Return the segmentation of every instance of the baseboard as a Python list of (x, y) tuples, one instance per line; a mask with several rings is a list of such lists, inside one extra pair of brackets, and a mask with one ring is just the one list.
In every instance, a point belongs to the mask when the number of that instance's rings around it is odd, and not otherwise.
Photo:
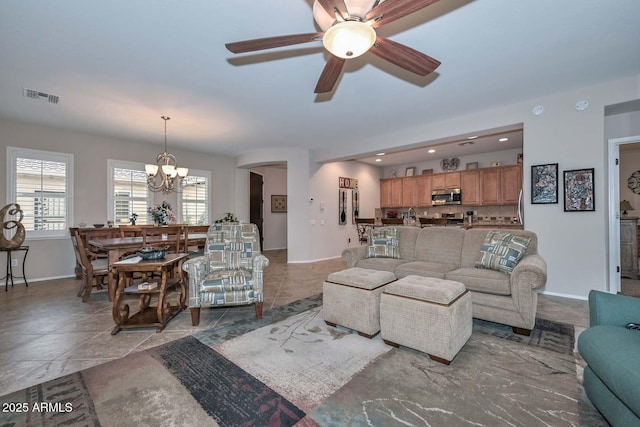
[(543, 292), (539, 292), (544, 295), (561, 297), (573, 299), (582, 300), (588, 300), (588, 296), (580, 296), (568, 294), (552, 292), (544, 291)]
[[(61, 279), (74, 279), (76, 278), (75, 274), (71, 274), (71, 275), (60, 276), (56, 276), (40, 278), (33, 278), (27, 277), (28, 283), (34, 283), (44, 281), (54, 280)], [(21, 279), (15, 279), (13, 284), (23, 284), (25, 280)]]

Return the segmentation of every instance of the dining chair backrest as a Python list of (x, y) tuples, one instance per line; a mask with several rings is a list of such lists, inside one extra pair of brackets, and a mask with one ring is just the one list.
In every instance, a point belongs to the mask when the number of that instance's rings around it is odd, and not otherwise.
[(420, 217), (419, 220), (421, 227), (439, 225), (446, 225), (448, 221), (447, 218), (426, 218)]
[(381, 220), (383, 225), (401, 225), (404, 223), (403, 218), (382, 218)]
[(142, 228), (144, 227), (137, 225), (119, 225), (120, 235), (121, 238), (130, 237), (138, 237), (142, 236)]
[(192, 237), (197, 234), (198, 235), (206, 235), (209, 229), (209, 225), (184, 225), (184, 252), (188, 254), (190, 250), (194, 250), (196, 252), (201, 252), (200, 247), (204, 248), (204, 240), (200, 237), (196, 238)]
[(142, 227), (143, 246), (148, 247), (148, 246), (159, 247), (168, 247), (168, 251), (176, 253), (180, 252), (181, 248), (181, 243), (184, 233), (184, 227), (181, 225), (168, 225), (170, 226)]

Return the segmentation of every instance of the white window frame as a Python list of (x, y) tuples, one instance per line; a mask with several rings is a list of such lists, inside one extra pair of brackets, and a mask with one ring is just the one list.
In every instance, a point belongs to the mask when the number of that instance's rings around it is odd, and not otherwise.
[(66, 208), (65, 217), (67, 225), (63, 230), (28, 230), (26, 233), (26, 240), (40, 240), (68, 238), (69, 234), (68, 228), (74, 223), (73, 216), (73, 184), (74, 158), (73, 154), (55, 152), (8, 146), (7, 149), (7, 201), (15, 202), (17, 198), (16, 183), (16, 164), (17, 158), (24, 158), (65, 163), (66, 167), (65, 176), (65, 200)]
[[(113, 178), (114, 170), (115, 168), (119, 168), (133, 170), (145, 171), (145, 166), (143, 163), (108, 159), (107, 162), (108, 175), (107, 180), (108, 185), (107, 202), (107, 218), (112, 219), (114, 214), (115, 204), (115, 187)], [(147, 188), (146, 196), (147, 202), (147, 206), (151, 206), (153, 202), (153, 193)], [(144, 212), (138, 213), (139, 218), (142, 216), (147, 216), (146, 209)], [(117, 227), (119, 224), (115, 224)]]
[[(208, 190), (206, 207), (208, 215), (209, 220), (209, 224), (213, 222), (211, 216), (211, 183), (212, 185), (211, 176), (211, 171), (198, 170), (190, 169), (189, 174), (191, 176), (197, 176), (204, 177), (207, 181)], [(177, 197), (177, 218), (179, 223), (184, 223), (182, 216), (183, 209), (182, 193), (179, 193)]]

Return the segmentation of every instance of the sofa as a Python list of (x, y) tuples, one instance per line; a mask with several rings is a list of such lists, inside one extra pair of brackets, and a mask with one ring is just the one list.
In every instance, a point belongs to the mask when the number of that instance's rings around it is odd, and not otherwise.
[[(393, 272), (397, 279), (412, 275), (432, 277), (460, 282), (471, 292), (473, 317), (512, 326), (515, 333), (529, 335), (535, 324), (537, 301), (537, 290), (545, 285), (547, 276), (546, 261), (537, 253), (538, 243), (536, 234), (530, 231), (511, 229), (507, 230), (469, 229), (454, 227), (426, 227), (401, 226), (397, 227), (379, 227), (369, 229), (369, 245), (344, 249), (342, 257), (348, 268), (356, 267)], [(529, 242), (522, 249), (521, 257), (509, 268), (499, 264), (505, 260), (491, 253), (492, 245), (487, 243), (487, 238), (493, 236), (508, 236), (519, 241)], [(478, 268), (481, 259), (485, 267), (487, 259), (492, 268)]]
[(640, 299), (632, 297), (596, 291), (591, 291), (589, 295), (590, 327), (578, 336), (578, 351), (587, 364), (584, 370), (584, 387), (587, 395), (591, 401), (613, 427), (640, 426), (640, 330), (627, 329), (625, 325), (629, 323), (640, 324)]

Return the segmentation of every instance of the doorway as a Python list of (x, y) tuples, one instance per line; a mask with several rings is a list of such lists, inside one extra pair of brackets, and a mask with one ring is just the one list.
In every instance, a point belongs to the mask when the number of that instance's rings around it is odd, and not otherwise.
[(264, 202), (263, 197), (263, 189), (264, 183), (262, 175), (250, 171), (250, 207), (249, 205), (250, 213), (250, 222), (256, 225), (259, 231), (260, 239), (260, 248), (263, 248), (264, 237), (263, 226), (264, 222), (263, 213), (263, 206)]
[[(608, 160), (609, 196), (609, 210), (608, 215), (609, 221), (609, 287), (608, 291), (615, 294), (621, 291), (621, 227), (620, 220), (621, 182), (620, 157), (621, 146), (640, 143), (640, 135), (628, 137), (609, 139), (608, 144), (608, 150), (609, 156)], [(637, 250), (637, 241), (636, 243), (636, 252)]]

